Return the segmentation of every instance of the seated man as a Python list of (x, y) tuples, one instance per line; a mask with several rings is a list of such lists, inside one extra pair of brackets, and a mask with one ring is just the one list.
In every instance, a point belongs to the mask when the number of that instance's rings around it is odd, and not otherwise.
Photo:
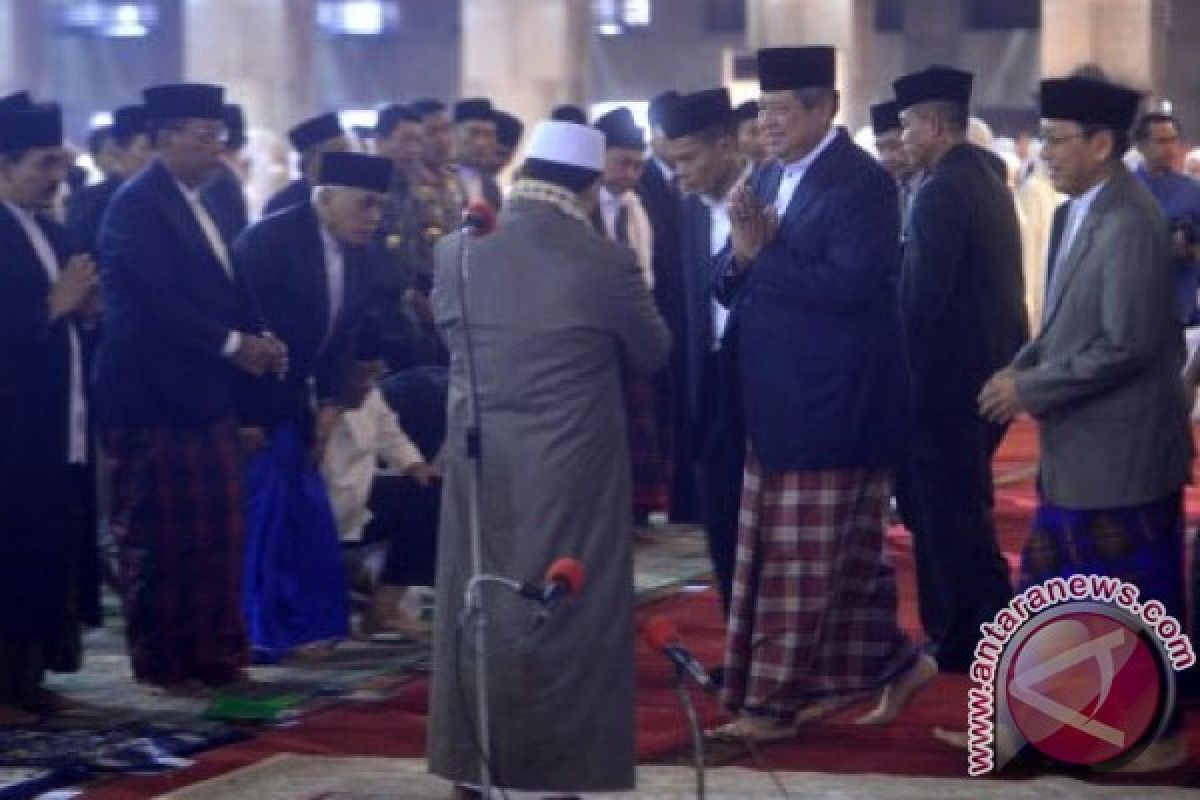
[[(356, 361), (345, 380), (342, 405), (346, 410), (335, 426), (323, 457), (322, 470), (342, 542), (347, 543), (387, 541), (387, 556), (370, 605), (362, 616), (361, 630), (365, 635), (380, 632), (425, 633), (429, 627), (403, 610), (400, 605), (410, 585), (432, 585), (438, 496), (434, 483), (440, 477), (405, 433), (376, 383), (383, 370), (383, 362), (364, 337)], [(405, 502), (407, 494), (432, 497), (432, 517), (424, 512), (426, 503), (413, 504)], [(380, 473), (381, 460), (392, 474)], [(412, 493), (408, 489), (413, 481), (421, 488)], [(423, 524), (428, 516), (433, 524)]]

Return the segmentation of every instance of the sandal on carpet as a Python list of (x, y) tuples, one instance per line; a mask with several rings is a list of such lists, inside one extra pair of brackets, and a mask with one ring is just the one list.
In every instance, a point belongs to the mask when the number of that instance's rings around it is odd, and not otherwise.
[(431, 624), (400, 611), (386, 616), (375, 615), (368, 611), (363, 613), (358, 626), (358, 635), (360, 639), (380, 641), (399, 638), (423, 639), (432, 636)]
[(707, 736), (719, 741), (750, 741), (758, 743), (776, 742), (796, 737), (796, 727), (789, 723), (764, 717), (742, 716), (737, 719), (706, 732)]

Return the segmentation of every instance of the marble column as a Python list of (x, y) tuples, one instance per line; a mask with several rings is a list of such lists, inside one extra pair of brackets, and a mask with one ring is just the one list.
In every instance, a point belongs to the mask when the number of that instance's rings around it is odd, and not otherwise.
[(314, 93), (313, 52), (315, 21), (315, 0), (185, 0), (183, 27), (184, 54), (183, 69), (185, 80), (217, 83), (226, 87), (229, 100), (243, 105), (250, 126), (268, 129), (281, 134), (297, 121), (316, 112)]
[(47, 99), (54, 91), (50, 71), (42, 68), (50, 34), (46, 19), (49, 5), (38, 0), (9, 0), (0, 4), (0, 96), (21, 89), (28, 89), (39, 99)]
[(1042, 74), (1048, 77), (1064, 76), (1083, 64), (1097, 64), (1112, 78), (1149, 90), (1161, 90), (1166, 78), (1168, 25), (1171, 3), (1167, 0), (1042, 0), (1042, 27), (1041, 46)]
[(461, 0), (461, 96), (484, 96), (492, 98), (497, 105), (521, 118), (528, 125), (546, 117), (556, 104), (570, 102), (586, 106), (590, 98), (590, 76), (592, 65), (591, 5), (589, 0)]
[(874, 0), (746, 0), (747, 46), (751, 51), (774, 46), (832, 45), (838, 50), (838, 79), (841, 96), (841, 110), (839, 119), (853, 131), (868, 120), (867, 105), (871, 99), (874, 41)]
[(906, 72), (914, 72), (934, 64), (959, 65), (964, 32), (962, 3), (957, 0), (906, 0), (904, 8), (903, 33)]

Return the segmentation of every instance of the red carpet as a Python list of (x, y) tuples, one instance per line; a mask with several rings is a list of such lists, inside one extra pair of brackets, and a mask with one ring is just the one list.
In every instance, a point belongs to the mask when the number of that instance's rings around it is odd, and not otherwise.
[[(338, 709), (314, 715), (291, 728), (269, 730), (244, 743), (229, 746), (201, 756), (195, 766), (163, 776), (122, 778), (85, 794), (97, 800), (126, 800), (148, 797), (221, 774), (279, 752), (407, 757), (423, 755), (426, 718), (426, 681), (417, 680), (389, 702)], [(869, 729), (847, 724), (856, 712), (852, 709), (792, 741), (763, 749), (766, 763), (773, 769), (922, 776), (966, 777), (966, 755), (932, 739), (932, 727), (965, 728), (967, 678), (946, 674), (917, 696), (902, 719), (885, 728)], [(639, 681), (637, 717), (639, 757), (653, 762), (681, 753), (688, 743), (684, 717), (673, 689), (670, 666), (664, 658), (639, 641), (637, 655)], [(655, 603), (640, 614), (661, 613), (672, 619), (695, 654), (709, 665), (722, 659), (723, 620), (713, 591), (684, 592)], [(1031, 477), (997, 487), (996, 513), (1001, 549), (1015, 557), (1023, 541), (1036, 498)], [(889, 536), (890, 551), (899, 573), (902, 624), (918, 637), (912, 553), (907, 533), (897, 528)], [(1200, 711), (1185, 711), (1191, 758), (1186, 766), (1169, 774), (1126, 779), (1134, 784), (1200, 785)], [(996, 458), (996, 472), (1000, 478), (1036, 460), (1036, 434), (1029, 423), (1015, 425)], [(706, 726), (722, 718), (714, 700), (695, 695)], [(1200, 514), (1200, 494), (1188, 488), (1189, 516)], [(756, 766), (747, 759), (742, 766)]]

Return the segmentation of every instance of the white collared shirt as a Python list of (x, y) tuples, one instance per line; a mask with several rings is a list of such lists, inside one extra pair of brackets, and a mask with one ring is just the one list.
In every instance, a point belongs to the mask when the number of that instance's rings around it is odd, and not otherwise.
[(832, 126), (825, 136), (809, 153), (797, 160), (784, 165), (782, 176), (774, 203), (775, 211), (781, 220), (784, 215), (794, 193), (807, 171), (816, 160), (829, 146), (839, 133), (839, 128)]
[(229, 277), (233, 278), (232, 263), (226, 245), (218, 228), (202, 201), (199, 188), (193, 189), (176, 180), (176, 184), (182, 193), (201, 228), (211, 248)]
[(344, 302), (345, 280), (344, 257), (340, 245), (323, 223), (318, 222), (324, 253), (325, 274), (329, 301), (329, 313), (325, 335), (322, 344), (322, 348), (328, 342), (336, 326), (336, 322)]
[[(67, 463), (72, 464), (87, 464), (87, 409), (83, 380), (82, 347), (73, 321), (66, 319), (69, 348), (69, 363), (68, 444)], [(50, 242), (33, 214), (22, 208), (6, 201), (5, 205), (18, 221), (37, 256), (52, 287), (59, 280), (61, 272), (57, 256)]]
[(368, 504), (371, 488), (378, 472), (378, 462), (382, 459), (391, 472), (403, 472), (425, 459), (399, 425), (395, 414), (387, 403), (378, 387), (370, 390), (362, 407), (342, 414), (333, 429), (321, 466), (340, 536), (343, 541), (359, 541), (372, 517)]
[(485, 201), (483, 191), (483, 177), (480, 170), (467, 164), (458, 164), (457, 168), (459, 179), (463, 186), (467, 204)]
[[(715, 258), (725, 247), (731, 234), (730, 206), (733, 192), (746, 181), (752, 171), (752, 165), (748, 164), (738, 178), (722, 198), (718, 200), (704, 194), (698, 195), (710, 212), (710, 257)], [(712, 340), (709, 346), (714, 350), (719, 348), (729, 316), (729, 310), (714, 299), (710, 299)]]
[(1048, 279), (1045, 301), (1043, 308), (1043, 323), (1055, 304), (1062, 277), (1062, 269), (1070, 252), (1075, 238), (1095, 199), (1107, 184), (1109, 178), (1096, 185), (1080, 196), (1071, 200), (1068, 207), (1068, 214), (1060, 244), (1055, 255), (1054, 268)]
[[(228, 251), (220, 231), (202, 201), (199, 188), (192, 189), (177, 180), (175, 182), (201, 228), (213, 252), (216, 256), (230, 279), (234, 279), (232, 264)], [(241, 333), (231, 330), (224, 341), (221, 353), (226, 357), (232, 357), (241, 346)]]

